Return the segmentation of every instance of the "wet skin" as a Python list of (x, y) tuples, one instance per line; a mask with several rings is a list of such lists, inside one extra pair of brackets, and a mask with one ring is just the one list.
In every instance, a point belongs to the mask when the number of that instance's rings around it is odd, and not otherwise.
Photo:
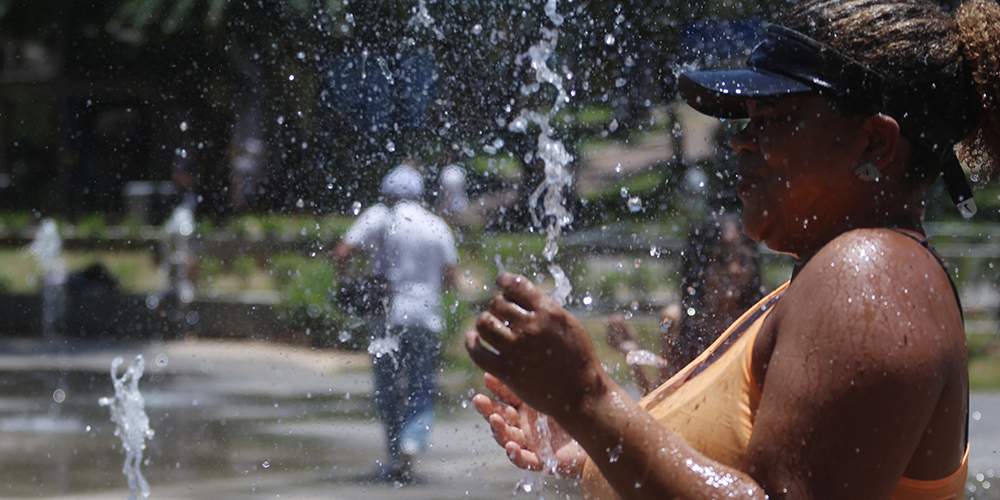
[[(925, 185), (902, 181), (911, 153), (892, 118), (840, 114), (821, 96), (803, 96), (750, 105), (751, 122), (732, 142), (740, 157), (740, 197), (745, 201), (744, 229), (752, 237), (799, 258), (796, 277), (762, 329), (753, 347), (753, 369), (763, 393), (749, 444), (747, 463), (734, 468), (708, 460), (654, 420), (605, 374), (581, 323), (522, 277), (504, 274), (496, 279), (500, 292), (465, 339), (471, 358), (497, 379), (489, 381), (500, 402), (479, 394), (473, 401), (517, 466), (539, 467), (537, 440), (528, 439), (528, 405), (552, 416), (579, 445), (562, 441), (557, 454), (573, 458), (586, 451), (622, 498), (762, 498), (765, 490), (770, 498), (887, 498), (903, 474), (916, 480), (946, 477), (958, 468), (964, 448), (967, 378), (964, 331), (959, 310), (945, 271), (928, 251), (907, 236), (879, 227), (900, 220), (905, 230), (918, 230)], [(861, 181), (853, 172), (854, 166), (870, 160), (883, 174), (879, 183)], [(577, 471), (571, 464), (560, 469), (566, 474)], [(621, 450), (612, 461), (608, 450)]]

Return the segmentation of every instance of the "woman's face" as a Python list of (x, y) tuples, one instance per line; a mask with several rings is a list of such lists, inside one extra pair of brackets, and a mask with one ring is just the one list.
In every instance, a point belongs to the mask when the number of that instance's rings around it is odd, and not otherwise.
[(863, 200), (858, 199), (858, 192), (866, 192), (870, 189), (858, 189), (861, 181), (853, 172), (868, 143), (858, 132), (865, 119), (864, 115), (848, 115), (834, 110), (828, 99), (819, 95), (808, 95), (780, 98), (767, 101), (750, 101), (748, 105), (750, 120), (746, 127), (732, 139), (731, 146), (739, 154), (738, 193), (744, 204), (743, 227), (747, 235), (777, 251), (800, 255), (814, 249), (849, 227), (851, 214)]

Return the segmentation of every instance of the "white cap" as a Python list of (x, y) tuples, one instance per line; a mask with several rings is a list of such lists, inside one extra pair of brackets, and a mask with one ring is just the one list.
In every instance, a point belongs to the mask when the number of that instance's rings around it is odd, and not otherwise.
[(468, 205), (468, 197), (466, 191), (466, 172), (459, 166), (454, 164), (448, 166), (443, 169), (440, 176), (441, 192), (443, 199), (443, 210), (448, 213), (455, 214), (459, 214), (465, 211)]
[(406, 164), (401, 164), (389, 172), (384, 178), (380, 189), (382, 194), (388, 197), (400, 199), (408, 199), (417, 200), (422, 196), (423, 190), (423, 180), (419, 172), (411, 166)]

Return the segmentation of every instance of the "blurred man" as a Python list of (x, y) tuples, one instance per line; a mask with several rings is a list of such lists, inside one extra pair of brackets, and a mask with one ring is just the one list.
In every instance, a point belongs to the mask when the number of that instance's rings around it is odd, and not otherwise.
[(420, 203), (423, 192), (423, 178), (411, 164), (403, 164), (390, 171), (380, 185), (385, 204), (377, 204), (364, 211), (346, 233), (333, 253), (339, 277), (347, 278), (350, 259), (359, 251), (366, 253), (371, 261), (373, 275), (383, 276), (389, 284), (384, 317), (367, 318), (371, 328), (369, 352), (373, 357), (376, 407), (386, 429), (390, 462), (380, 466), (371, 479), (409, 484), (414, 481), (412, 467), (415, 454), (427, 448), (433, 415), (436, 363), (440, 347), (437, 335), (442, 326), (440, 297), (442, 290), (453, 285), (457, 254), (452, 232), (443, 220), (424, 209)]

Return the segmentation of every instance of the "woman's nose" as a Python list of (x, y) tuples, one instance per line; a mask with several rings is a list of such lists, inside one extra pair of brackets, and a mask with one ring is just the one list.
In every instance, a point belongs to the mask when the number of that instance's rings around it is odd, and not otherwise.
[(747, 124), (742, 130), (733, 136), (730, 142), (731, 148), (738, 153), (746, 153), (756, 151), (758, 144), (757, 135), (751, 130), (751, 124)]

